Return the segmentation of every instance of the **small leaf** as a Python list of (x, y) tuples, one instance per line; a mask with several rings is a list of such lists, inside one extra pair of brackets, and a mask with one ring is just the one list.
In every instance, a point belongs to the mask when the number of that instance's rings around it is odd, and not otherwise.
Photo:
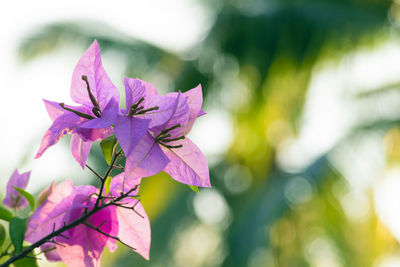
[(117, 140), (114, 135), (111, 136), (101, 141), (100, 144), (102, 151), (102, 152), (107, 163), (110, 164), (115, 146), (117, 142)]
[(6, 236), (6, 232), (4, 227), (1, 223), (0, 226), (0, 248), (3, 244)]
[(0, 206), (0, 219), (7, 221), (9, 221), (13, 218), (13, 214), (6, 208), (4, 206)]
[(15, 217), (10, 220), (9, 228), (9, 232), (11, 239), (12, 242), (15, 248), (16, 253), (18, 253), (22, 251), (22, 247), (24, 239), (26, 229), (27, 219), (23, 219), (18, 217)]
[[(16, 261), (12, 264), (16, 267), (38, 267), (37, 261), (34, 257), (34, 251), (32, 251), (27, 255), (31, 257), (26, 257), (17, 261)], [(27, 248), (28, 247), (23, 247), (23, 249)]]
[(198, 186), (188, 185), (190, 188), (190, 190), (191, 188), (194, 192), (199, 193), (199, 191)]
[(110, 191), (111, 179), (113, 178), (110, 176), (108, 176), (105, 181), (104, 185), (105, 189), (105, 195), (108, 195)]
[(31, 194), (24, 190), (16, 187), (12, 186), (15, 190), (17, 190), (20, 194), (26, 198), (30, 206), (32, 211), (33, 211), (35, 206), (35, 202), (34, 198)]

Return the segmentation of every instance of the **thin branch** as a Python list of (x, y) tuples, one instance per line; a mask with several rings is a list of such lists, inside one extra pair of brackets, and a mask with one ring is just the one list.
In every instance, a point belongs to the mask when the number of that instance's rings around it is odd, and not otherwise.
[(101, 180), (103, 179), (100, 174), (99, 174), (87, 164), (84, 165), (90, 170)]
[(95, 208), (97, 208), (99, 205), (101, 198), (102, 200), (102, 195), (104, 188), (104, 186), (106, 179), (110, 174), (113, 169), (113, 167), (118, 157), (121, 155), (122, 151), (123, 150), (120, 150), (117, 152), (114, 151), (114, 156), (110, 164), (110, 165), (105, 174), (102, 178), (101, 180), (101, 184), (99, 193), (99, 197), (97, 199), (95, 204)]
[(121, 240), (121, 239), (115, 236), (113, 236), (104, 232), (98, 228), (101, 226), (97, 227), (96, 227), (88, 223), (84, 222), (83, 224), (94, 230), (95, 230), (104, 235), (110, 238), (114, 239), (118, 241), (124, 245), (132, 249), (132, 250), (136, 250), (136, 248), (134, 248), (122, 241)]
[(18, 254), (10, 258), (0, 266), (1, 267), (5, 267), (16, 261), (25, 257), (33, 250), (38, 247), (48, 242), (55, 243), (52, 239), (57, 236), (70, 229), (85, 222), (88, 218), (97, 212), (105, 208), (115, 204), (125, 198), (129, 196), (129, 194), (136, 190), (137, 186), (129, 190), (126, 194), (122, 194), (118, 197), (111, 201), (103, 205), (96, 207), (84, 214), (79, 218), (72, 222), (68, 224), (64, 224), (64, 226), (44, 237), (26, 248)]

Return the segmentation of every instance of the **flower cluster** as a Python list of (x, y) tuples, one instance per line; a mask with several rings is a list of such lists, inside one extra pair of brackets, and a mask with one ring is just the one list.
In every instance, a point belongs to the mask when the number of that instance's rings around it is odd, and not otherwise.
[[(73, 73), (70, 93), (73, 101), (79, 105), (74, 106), (56, 102), (44, 100), (45, 107), (53, 123), (44, 136), (36, 156), (37, 159), (51, 146), (55, 145), (64, 135), (71, 134), (71, 154), (84, 170), (89, 153), (94, 142), (111, 140), (111, 148), (108, 162), (109, 167), (105, 175), (101, 176), (88, 166), (101, 181), (100, 189), (90, 185), (76, 186), (69, 179), (58, 185), (54, 183), (40, 193), (37, 200), (38, 207), (29, 219), (25, 233), (25, 240), (34, 244), (23, 252), (14, 245), (20, 254), (15, 255), (8, 262), (12, 262), (25, 256), (36, 247), (40, 247), (49, 261), (64, 261), (69, 266), (98, 266), (102, 251), (106, 247), (111, 251), (115, 250), (117, 241), (131, 248), (148, 260), (151, 241), (149, 220), (137, 196), (141, 179), (164, 171), (177, 181), (193, 186), (210, 187), (208, 166), (204, 156), (197, 146), (187, 137), (196, 119), (206, 113), (202, 109), (202, 91), (200, 85), (184, 93), (179, 92), (160, 95), (152, 85), (139, 79), (124, 78), (126, 107), (121, 109), (118, 90), (107, 75), (102, 65), (99, 44), (95, 40), (79, 61)], [(23, 209), (28, 203), (34, 211), (34, 199), (25, 190), (30, 173), (19, 174), (16, 170), (7, 184), (7, 195), (3, 203), (13, 209)], [(110, 175), (115, 167), (124, 171), (114, 177)], [(116, 164), (124, 156), (126, 160), (124, 166)]]
[(71, 89), (71, 99), (81, 106), (71, 106), (60, 103), (44, 100), (46, 108), (53, 123), (43, 138), (36, 158), (40, 157), (49, 147), (55, 144), (66, 134), (71, 134), (71, 150), (74, 157), (83, 169), (93, 142), (104, 139), (114, 133), (126, 157), (125, 179), (134, 179), (151, 176), (162, 171), (167, 172), (174, 179), (182, 183), (197, 186), (210, 187), (208, 166), (204, 156), (197, 146), (186, 136), (190, 131), (196, 119), (206, 113), (201, 109), (202, 101), (201, 85), (184, 93), (171, 93), (164, 95), (159, 95), (156, 89), (150, 84), (139, 79), (125, 78), (126, 109), (120, 109), (118, 90), (107, 75), (102, 65), (98, 43), (95, 41), (89, 48), (79, 61), (73, 73)]

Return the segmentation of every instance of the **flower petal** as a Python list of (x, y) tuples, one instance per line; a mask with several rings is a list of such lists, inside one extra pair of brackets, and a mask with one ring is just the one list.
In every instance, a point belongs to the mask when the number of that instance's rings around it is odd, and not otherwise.
[(86, 75), (90, 86), (91, 92), (99, 104), (102, 111), (111, 98), (114, 98), (118, 103), (119, 99), (119, 94), (118, 90), (107, 75), (102, 65), (99, 45), (96, 40), (95, 40), (80, 59), (73, 72), (71, 88), (71, 97), (76, 103), (80, 103), (92, 109), (93, 105), (88, 94), (86, 83), (82, 80), (82, 76)]
[[(100, 256), (110, 237), (100, 233), (103, 232), (111, 236), (116, 236), (118, 233), (118, 224), (115, 206), (109, 206), (111, 207), (104, 208), (91, 215), (86, 221), (86, 223), (98, 228), (101, 232), (91, 228), (83, 224), (77, 226), (64, 232), (63, 236), (58, 236), (54, 239), (61, 245), (57, 246), (57, 251), (62, 260), (69, 266), (99, 266)], [(70, 223), (79, 218), (83, 215), (85, 208), (90, 208), (94, 206), (95, 199), (88, 199), (88, 192), (80, 192), (75, 197), (69, 212), (65, 215), (63, 220), (67, 223)], [(79, 192), (81, 189), (86, 190), (88, 186), (79, 186), (74, 189)], [(85, 206), (80, 205), (85, 203)]]
[(145, 84), (141, 81), (142, 80), (125, 77), (124, 80), (126, 99), (126, 108), (129, 112), (129, 108), (134, 104), (138, 102), (141, 98), (145, 98), (146, 94), (146, 89)]
[(125, 179), (128, 180), (134, 179), (135, 180), (139, 177), (146, 177), (154, 175), (158, 173), (163, 170), (170, 160), (165, 156), (160, 147), (155, 141), (153, 137), (147, 132), (143, 137), (127, 157), (126, 161), (125, 170)]
[[(187, 101), (180, 92), (176, 94), (168, 96), (156, 96), (152, 98), (152, 106), (159, 106), (159, 110), (153, 111), (142, 115), (146, 118), (151, 119), (149, 127), (156, 137), (162, 130), (171, 127), (177, 124), (186, 125), (189, 118), (189, 109)], [(173, 136), (178, 134), (182, 130), (176, 129), (169, 133)]]
[(96, 129), (105, 128), (111, 126), (115, 121), (118, 114), (119, 108), (119, 104), (115, 99), (111, 99), (107, 104), (102, 113), (100, 118), (96, 118), (82, 122), (79, 126), (79, 128), (98, 128)]
[(150, 120), (144, 119), (139, 119), (134, 117), (130, 117), (122, 115), (118, 115), (114, 128), (115, 135), (125, 154), (125, 155), (129, 155), (133, 149), (147, 132)]
[(134, 251), (138, 253), (146, 259), (149, 260), (149, 255), (151, 239), (151, 232), (149, 219), (142, 205), (138, 200), (132, 199), (126, 200), (126, 206), (134, 206), (134, 210), (118, 207), (116, 208), (119, 227), (118, 236), (122, 242), (127, 244), (135, 249)]
[(65, 135), (71, 132), (81, 121), (86, 120), (72, 113), (67, 113), (60, 116), (55, 120), (42, 139), (40, 147), (35, 157), (35, 158), (39, 158), (49, 147), (55, 144)]
[(3, 201), (3, 204), (6, 205), (12, 209), (16, 208), (17, 209), (22, 209), (28, 205), (27, 201), (17, 190), (13, 188), (13, 186), (21, 189), (25, 189), (28, 183), (30, 175), (30, 172), (26, 172), (21, 174), (20, 175), (17, 169), (16, 169), (11, 176), (7, 184), (7, 191), (6, 196)]
[(170, 159), (170, 163), (166, 167), (164, 171), (171, 175), (172, 178), (182, 183), (192, 185), (204, 187), (210, 187), (209, 171), (207, 162), (203, 154), (197, 146), (188, 138), (185, 139), (178, 142), (184, 146), (182, 148), (178, 148), (170, 149), (163, 147), (162, 148), (167, 157)]
[(57, 229), (63, 226), (62, 220), (63, 216), (67, 211), (69, 206), (70, 208), (73, 197), (73, 184), (71, 180), (67, 180), (57, 186), (56, 186), (53, 192), (42, 205), (38, 207), (29, 220), (25, 238), (29, 242), (33, 243), (39, 240), (52, 232), (53, 228)]
[(72, 154), (75, 159), (80, 165), (83, 169), (85, 168), (85, 164), (87, 160), (93, 141), (85, 141), (78, 135), (76, 134), (71, 136), (71, 143), (70, 145)]
[(201, 108), (203, 100), (202, 95), (202, 90), (201, 85), (198, 85), (198, 86), (182, 94), (187, 98), (187, 100), (189, 108), (189, 119), (183, 130), (182, 135), (187, 135), (190, 131), (191, 130), (195, 120), (196, 120), (200, 113), (202, 111), (203, 112)]

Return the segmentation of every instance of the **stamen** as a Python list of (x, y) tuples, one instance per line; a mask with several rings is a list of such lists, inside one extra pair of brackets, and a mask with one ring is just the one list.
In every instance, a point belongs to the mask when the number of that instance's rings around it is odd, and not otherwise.
[(158, 142), (165, 138), (171, 137), (171, 134), (165, 134), (167, 135), (159, 134), (155, 139), (156, 142)]
[(137, 115), (146, 113), (147, 112), (154, 110), (158, 110), (160, 108), (158, 106), (154, 106), (154, 107), (140, 111), (136, 113)]
[(90, 115), (77, 111), (67, 107), (66, 108), (64, 103), (59, 103), (60, 106), (64, 109), (68, 111), (72, 112), (77, 115), (84, 118), (89, 119), (89, 120), (94, 119), (94, 117)]
[(96, 99), (92, 93), (90, 89), (90, 86), (86, 75), (82, 75), (82, 80), (86, 82), (87, 89), (89, 96), (89, 97), (91, 101), (94, 106), (95, 107), (99, 107), (99, 105), (96, 100)]
[(169, 149), (176, 148), (180, 148), (184, 146), (182, 145), (167, 145), (163, 144), (163, 146), (167, 147), (165, 148), (171, 148)]
[(130, 112), (129, 110), (128, 116), (133, 116), (136, 112), (136, 111), (145, 108), (143, 107), (136, 108), (140, 105), (140, 103), (144, 101), (144, 97), (142, 97), (138, 102), (134, 104), (130, 107)]
[(175, 125), (167, 129), (162, 130), (160, 134), (163, 134), (175, 129), (181, 127), (181, 126), (182, 125), (179, 124)]
[(99, 107), (97, 106), (96, 106), (92, 108), (92, 111), (95, 116), (99, 118), (101, 117), (101, 111)]
[(170, 142), (180, 140), (185, 139), (185, 136), (181, 136), (176, 138), (170, 139), (163, 139), (160, 141), (165, 142)]

